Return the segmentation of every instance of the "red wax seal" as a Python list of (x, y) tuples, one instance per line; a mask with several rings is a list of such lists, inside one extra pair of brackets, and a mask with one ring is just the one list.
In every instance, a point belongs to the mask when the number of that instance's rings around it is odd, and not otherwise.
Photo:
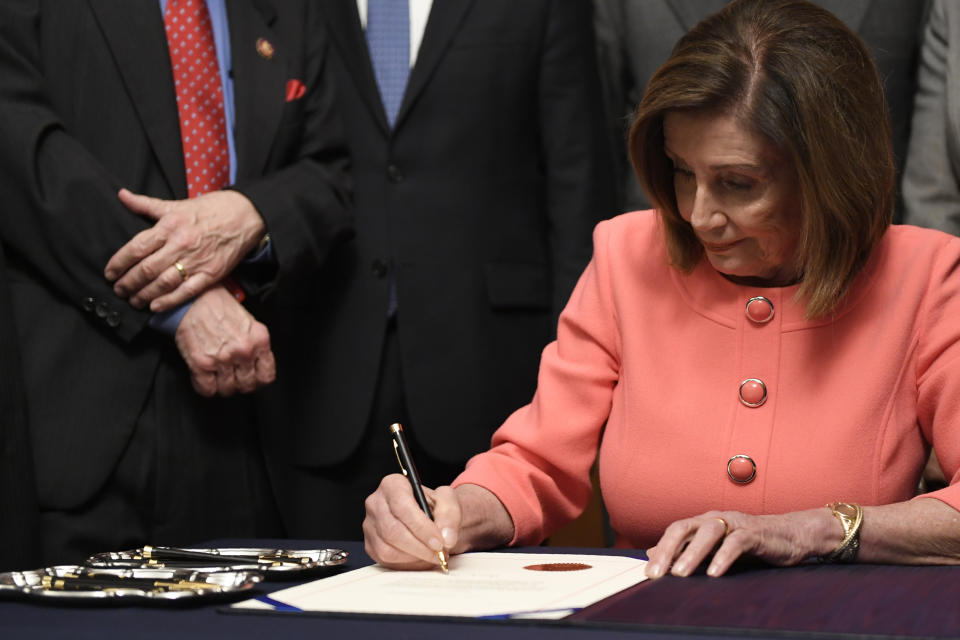
[(545, 571), (549, 572), (566, 571), (575, 571), (584, 570), (592, 568), (591, 565), (582, 563), (562, 562), (556, 563), (549, 563), (529, 565), (524, 567), (524, 569), (534, 571)]

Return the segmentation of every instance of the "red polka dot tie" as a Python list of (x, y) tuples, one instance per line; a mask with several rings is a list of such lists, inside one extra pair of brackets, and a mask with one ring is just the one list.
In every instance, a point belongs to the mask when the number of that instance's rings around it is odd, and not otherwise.
[(229, 179), (229, 158), (223, 101), (222, 85), (210, 17), (204, 0), (168, 0), (164, 14), (164, 20), (175, 85), (189, 198), (225, 187)]

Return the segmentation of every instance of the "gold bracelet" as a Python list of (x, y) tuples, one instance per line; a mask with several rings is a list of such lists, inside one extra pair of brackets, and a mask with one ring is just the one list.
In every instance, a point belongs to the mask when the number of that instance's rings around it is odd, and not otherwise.
[(826, 505), (831, 511), (833, 516), (839, 520), (844, 532), (844, 538), (838, 547), (830, 553), (820, 557), (820, 562), (835, 563), (850, 563), (855, 561), (860, 545), (860, 531), (863, 520), (863, 510), (861, 506), (854, 503), (835, 502)]

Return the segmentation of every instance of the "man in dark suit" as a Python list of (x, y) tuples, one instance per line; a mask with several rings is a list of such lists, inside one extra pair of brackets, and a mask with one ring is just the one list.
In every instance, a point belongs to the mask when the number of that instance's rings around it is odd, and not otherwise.
[[(729, 0), (594, 0), (599, 55), (611, 129), (620, 161), (622, 207), (626, 210), (650, 208), (627, 162), (626, 136), (633, 114), (651, 76), (667, 58), (677, 40), (699, 21), (723, 8)], [(813, 0), (819, 5), (831, 11), (864, 39), (873, 52), (885, 81), (886, 94), (892, 118), (895, 156), (900, 168), (905, 158), (915, 91), (920, 36), (928, 10), (928, 0)], [(903, 204), (898, 201), (896, 220), (900, 218)]]
[(10, 297), (3, 261), (2, 245), (0, 245), (0, 570), (25, 569), (35, 568), (40, 561), (38, 510), (33, 470), (33, 459), (26, 422), (26, 411), (21, 378), (19, 352), (10, 304)]
[[(12, 303), (20, 343), (47, 561), (77, 561), (90, 552), (150, 542), (179, 544), (220, 536), (276, 535), (279, 531), (248, 397), (202, 397), (250, 391), (273, 380), (273, 360), (268, 331), (239, 301), (297, 276), (308, 279), (351, 225), (344, 205), (346, 157), (328, 86), (326, 37), (310, 0), (208, 0), (188, 9), (182, 0), (11, 0), (0, 4), (0, 232), (6, 252)], [(169, 41), (171, 15), (183, 11), (208, 16), (203, 37), (212, 38), (222, 113), (234, 116), (235, 126), (220, 125), (236, 161), (228, 163), (233, 186), (196, 196), (184, 154), (196, 150), (181, 122), (184, 100), (175, 86)]]
[(333, 43), (331, 60), (337, 82), (338, 105), (351, 150), (357, 241), (342, 248), (309, 295), (276, 296), (274, 346), (280, 367), (299, 372), (269, 388), (262, 414), (279, 436), (265, 446), (273, 462), (284, 523), (293, 536), (360, 538), (364, 498), (375, 489), (383, 475), (399, 471), (387, 431), (391, 421), (404, 423), (425, 484), (448, 482), (469, 456), (488, 447), (490, 434), (534, 393), (540, 352), (553, 335), (558, 314), (590, 256), (592, 227), (613, 212), (612, 152), (605, 143), (589, 3), (579, 0), (442, 0), (385, 3), (401, 6), (399, 35), (410, 39), (386, 58), (405, 74), (398, 88), (378, 62), (385, 58), (378, 39), (390, 40), (376, 1), (330, 0), (320, 4)]

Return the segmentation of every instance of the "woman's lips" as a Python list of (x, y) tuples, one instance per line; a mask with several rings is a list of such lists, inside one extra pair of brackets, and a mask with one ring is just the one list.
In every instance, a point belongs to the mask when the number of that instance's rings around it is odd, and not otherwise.
[(740, 240), (726, 243), (712, 243), (701, 241), (704, 248), (713, 253), (721, 253), (731, 249), (742, 241)]

